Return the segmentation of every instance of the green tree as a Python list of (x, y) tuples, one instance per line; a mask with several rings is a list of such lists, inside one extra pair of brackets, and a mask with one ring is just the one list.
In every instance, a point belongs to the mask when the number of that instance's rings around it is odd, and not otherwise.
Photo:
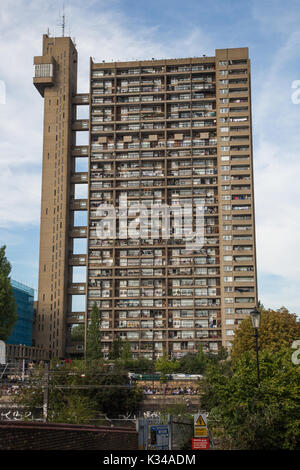
[(292, 349), (282, 349), (276, 353), (266, 350), (260, 353), (260, 366), (261, 376), (260, 387), (257, 386), (256, 365), (255, 355), (251, 351), (245, 353), (237, 360), (233, 362), (227, 361), (216, 364), (212, 364), (208, 367), (202, 389), (201, 406), (209, 412), (209, 427), (214, 437), (220, 441), (220, 447), (227, 449), (258, 450), (293, 449), (299, 449), (300, 443), (300, 416), (299, 412), (300, 398), (299, 385), (300, 369), (291, 362)]
[(84, 324), (80, 324), (72, 326), (71, 333), (71, 342), (77, 343), (84, 342), (85, 326)]
[(5, 341), (10, 335), (15, 324), (17, 320), (17, 307), (15, 299), (13, 295), (13, 291), (10, 280), (11, 266), (5, 255), (6, 246), (2, 246), (0, 249), (0, 340)]
[(92, 309), (91, 314), (90, 322), (88, 326), (87, 336), (86, 355), (86, 360), (97, 360), (102, 357), (100, 339), (100, 313), (98, 308), (96, 302), (95, 302)]
[[(143, 398), (142, 390), (138, 389), (135, 385), (130, 383), (127, 371), (123, 370), (106, 372), (102, 365), (93, 361), (74, 360), (69, 364), (51, 365), (49, 376), (49, 422), (88, 424), (101, 424), (104, 415), (110, 418), (117, 418), (120, 414), (138, 413), (139, 405)], [(43, 383), (44, 369), (38, 366), (34, 371), (30, 383), (23, 387), (15, 399), (20, 404), (24, 406), (26, 410), (31, 410), (37, 407), (41, 408), (43, 404)]]
[(132, 354), (130, 341), (126, 338), (124, 342), (123, 340), (122, 348), (120, 356), (122, 360), (126, 361), (132, 359)]
[(148, 372), (152, 372), (152, 361), (144, 357), (140, 357), (136, 359), (130, 358), (124, 359), (120, 359), (115, 361), (115, 365), (119, 368), (127, 370), (131, 372), (138, 373)]
[(122, 350), (123, 346), (122, 340), (119, 335), (117, 338), (118, 339), (114, 339), (112, 345), (112, 347), (109, 353), (109, 359), (113, 360), (118, 359), (121, 357)]
[(179, 361), (178, 361), (174, 359), (169, 359), (167, 354), (164, 350), (163, 356), (161, 356), (156, 360), (155, 365), (155, 370), (162, 373), (163, 374), (171, 374), (176, 372), (179, 368)]
[(196, 354), (190, 353), (183, 356), (179, 359), (179, 364), (178, 371), (183, 373), (190, 374), (202, 374), (204, 371), (208, 360), (208, 356), (204, 353), (201, 345), (200, 345)]
[[(259, 343), (259, 350), (266, 349), (272, 351), (278, 351), (283, 348), (290, 347), (293, 341), (300, 338), (300, 323), (295, 314), (290, 313), (286, 308), (283, 307), (275, 311), (270, 309), (266, 310), (261, 309), (261, 320), (259, 330), (259, 335), (258, 339)], [(242, 322), (237, 330), (236, 330), (231, 353), (231, 357), (233, 360), (237, 359), (245, 352), (250, 350), (255, 352), (255, 339), (251, 319), (248, 317)]]

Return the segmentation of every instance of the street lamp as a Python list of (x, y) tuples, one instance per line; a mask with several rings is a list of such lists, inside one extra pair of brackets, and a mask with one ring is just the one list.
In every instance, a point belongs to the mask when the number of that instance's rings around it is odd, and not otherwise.
[(259, 310), (255, 307), (253, 311), (250, 312), (251, 319), (253, 328), (254, 328), (255, 334), (254, 333), (256, 344), (256, 349), (257, 369), (257, 374), (258, 388), (260, 385), (260, 379), (259, 364), (258, 345), (258, 329), (260, 325), (260, 319), (261, 315)]

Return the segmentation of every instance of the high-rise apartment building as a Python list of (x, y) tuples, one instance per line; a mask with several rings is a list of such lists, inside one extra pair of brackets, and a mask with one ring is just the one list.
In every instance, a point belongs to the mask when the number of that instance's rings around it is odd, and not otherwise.
[[(94, 302), (99, 306), (101, 317), (101, 347), (106, 358), (116, 337), (130, 340), (133, 356), (143, 355), (150, 358), (166, 352), (173, 357), (196, 351), (200, 342), (205, 351), (216, 352), (221, 346), (230, 347), (235, 328), (250, 312), (257, 302), (251, 115), (250, 68), (247, 48), (217, 49), (214, 57), (105, 63), (90, 62), (90, 93), (77, 94), (77, 52), (70, 38), (52, 38), (45, 35), (43, 39), (43, 55), (34, 59), (34, 84), (44, 98), (44, 134), (38, 310), (36, 322), (36, 345), (52, 350), (53, 357), (83, 353), (89, 317)], [(202, 244), (189, 244), (184, 235), (189, 228), (195, 232), (198, 213), (202, 222)], [(184, 230), (170, 217), (170, 231), (164, 232), (165, 215), (176, 213), (177, 207), (185, 223)], [(77, 107), (87, 105), (89, 113), (85, 119), (78, 119)], [(86, 137), (85, 145), (79, 143), (78, 138), (84, 130)], [(113, 230), (105, 239), (104, 228)], [(151, 218), (157, 208), (159, 217)]]

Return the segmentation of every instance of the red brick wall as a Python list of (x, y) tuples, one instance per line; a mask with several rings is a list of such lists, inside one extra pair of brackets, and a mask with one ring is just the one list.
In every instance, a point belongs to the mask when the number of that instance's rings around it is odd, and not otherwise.
[(0, 450), (134, 450), (138, 449), (138, 434), (133, 428), (115, 428), (87, 426), (63, 424), (50, 424), (17, 422), (0, 422)]

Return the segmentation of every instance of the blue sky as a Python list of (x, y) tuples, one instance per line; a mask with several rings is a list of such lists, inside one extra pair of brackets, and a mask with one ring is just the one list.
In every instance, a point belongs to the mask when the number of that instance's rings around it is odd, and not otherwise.
[[(88, 91), (88, 72), (90, 55), (97, 60), (114, 60), (185, 57), (190, 56), (213, 55), (216, 48), (249, 46), (252, 75), (255, 189), (259, 297), (266, 307), (277, 308), (284, 305), (292, 311), (300, 313), (300, 245), (299, 241), (300, 225), (300, 157), (300, 105), (292, 102), (292, 83), (300, 78), (300, 2), (295, 0), (277, 1), (214, 0), (209, 2), (201, 0), (147, 0), (86, 0), (64, 0), (67, 18), (66, 33), (75, 38), (79, 55), (79, 92)], [(0, 239), (0, 244), (7, 244), (7, 254), (13, 266), (12, 276), (16, 279), (37, 289), (38, 265), (43, 108), (43, 101), (32, 85), (32, 56), (41, 54), (42, 35), (49, 28), (52, 35), (60, 35), (58, 14), (63, 2), (59, 0), (2, 0), (0, 12), (0, 82), (6, 86), (6, 104), (0, 104)]]

